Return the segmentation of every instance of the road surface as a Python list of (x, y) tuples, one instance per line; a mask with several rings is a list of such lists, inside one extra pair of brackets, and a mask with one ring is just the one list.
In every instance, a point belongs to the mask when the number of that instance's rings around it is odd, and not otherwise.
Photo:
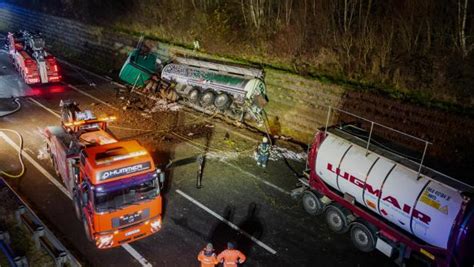
[[(65, 79), (62, 84), (30, 88), (20, 81), (9, 61), (6, 53), (0, 51), (0, 97), (21, 96), (22, 109), (17, 113), (0, 119), (0, 127), (16, 130), (24, 137), (26, 172), (21, 179), (6, 179), (29, 203), (68, 248), (87, 266), (198, 266), (196, 255), (211, 240), (219, 252), (229, 240), (236, 241), (238, 246), (248, 257), (247, 266), (393, 266), (390, 260), (377, 251), (368, 254), (360, 252), (352, 246), (349, 236), (331, 233), (321, 217), (311, 217), (305, 213), (300, 204), (289, 196), (289, 191), (295, 188), (295, 175), (279, 156), (264, 169), (257, 167), (252, 155), (260, 135), (246, 130), (237, 128), (184, 108), (180, 110), (148, 113), (136, 108), (123, 111), (123, 101), (116, 97), (116, 86), (102, 78), (64, 64), (61, 65)], [(116, 114), (119, 119), (110, 128), (117, 137), (138, 139), (153, 155), (157, 163), (165, 165), (172, 159), (175, 167), (167, 172), (167, 183), (164, 195), (164, 218), (162, 230), (156, 234), (126, 246), (101, 251), (86, 241), (81, 224), (75, 217), (71, 200), (66, 194), (48, 159), (44, 155), (44, 143), (40, 130), (49, 125), (59, 125), (58, 113), (60, 99), (75, 99), (83, 109), (89, 108), (98, 113)], [(15, 147), (16, 137), (9, 133), (0, 133), (0, 168), (12, 171), (19, 170)], [(201, 189), (196, 189), (196, 156), (208, 151)], [(304, 161), (290, 158), (289, 163), (299, 173), (304, 167)], [(289, 152), (288, 156), (301, 156)]]

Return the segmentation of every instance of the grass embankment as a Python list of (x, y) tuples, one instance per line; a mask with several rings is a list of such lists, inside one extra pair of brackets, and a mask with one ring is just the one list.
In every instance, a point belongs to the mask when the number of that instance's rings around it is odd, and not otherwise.
[(160, 36), (152, 31), (148, 30), (141, 31), (129, 29), (123, 26), (112, 27), (114, 31), (127, 34), (138, 37), (143, 35), (150, 40), (156, 41), (168, 46), (173, 50), (189, 55), (216, 60), (220, 60), (234, 63), (264, 67), (266, 71), (275, 71), (284, 74), (300, 75), (306, 78), (315, 80), (324, 84), (328, 84), (341, 86), (345, 90), (354, 90), (380, 94), (391, 98), (409, 102), (415, 104), (470, 116), (474, 116), (474, 107), (467, 105), (462, 105), (453, 100), (439, 99), (444, 98), (450, 99), (450, 96), (445, 96), (437, 97), (431, 93), (419, 90), (411, 90), (407, 88), (400, 88), (390, 85), (360, 80), (353, 80), (345, 78), (342, 74), (336, 75), (326, 73), (319, 71), (316, 68), (310, 67), (303, 76), (296, 65), (292, 65), (280, 60), (274, 60), (266, 61), (261, 57), (254, 55), (244, 55), (240, 57), (227, 54), (209, 54), (204, 50), (194, 52), (192, 43), (185, 42), (185, 40), (177, 41), (168, 36)]

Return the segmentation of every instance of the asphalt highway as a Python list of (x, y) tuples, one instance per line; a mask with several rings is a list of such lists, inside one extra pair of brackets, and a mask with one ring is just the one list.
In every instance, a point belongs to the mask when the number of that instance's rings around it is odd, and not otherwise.
[[(8, 128), (18, 131), (24, 138), (24, 151), (30, 158), (25, 158), (26, 172), (20, 179), (6, 179), (31, 206), (56, 235), (85, 266), (198, 266), (197, 255), (207, 242), (213, 242), (218, 251), (222, 250), (227, 241), (235, 241), (237, 245), (248, 257), (245, 266), (392, 266), (391, 261), (379, 252), (362, 253), (352, 246), (349, 236), (331, 233), (325, 224), (323, 217), (311, 217), (305, 213), (299, 202), (292, 199), (288, 193), (295, 187), (296, 180), (294, 174), (281, 158), (270, 162), (267, 169), (258, 168), (252, 157), (252, 152), (261, 136), (256, 133), (235, 127), (196, 112), (185, 109), (147, 114), (138, 109), (123, 110), (123, 101), (116, 97), (117, 86), (97, 76), (61, 63), (65, 83), (30, 88), (21, 81), (10, 63), (6, 53), (0, 52), (0, 98), (21, 97), (22, 108), (19, 112), (0, 119), (0, 128)], [(153, 155), (157, 163), (163, 165), (172, 160), (174, 167), (168, 172), (164, 200), (163, 229), (156, 234), (123, 247), (105, 250), (100, 250), (86, 240), (81, 224), (75, 217), (71, 200), (62, 188), (61, 179), (56, 176), (50, 162), (44, 155), (44, 143), (41, 132), (47, 125), (59, 125), (58, 111), (60, 99), (72, 99), (97, 113), (113, 114), (118, 116), (118, 121), (111, 124), (111, 130), (119, 138), (138, 139)], [(15, 172), (19, 167), (15, 146), (16, 138), (11, 133), (0, 134), (0, 169)], [(196, 188), (196, 156), (208, 152), (201, 189)], [(303, 171), (304, 161), (290, 158), (289, 163), (298, 171)]]

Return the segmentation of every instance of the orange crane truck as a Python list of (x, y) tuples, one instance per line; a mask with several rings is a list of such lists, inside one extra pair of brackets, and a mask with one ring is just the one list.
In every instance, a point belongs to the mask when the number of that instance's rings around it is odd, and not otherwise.
[(107, 130), (107, 123), (115, 119), (114, 117), (96, 118), (90, 110), (81, 111), (76, 102), (70, 101), (61, 101), (61, 126), (49, 126), (44, 131), (48, 151), (57, 175), (61, 177), (64, 184), (72, 198), (77, 218), (82, 222), (88, 240), (95, 243), (98, 248), (102, 249), (114, 247), (140, 239), (159, 231), (161, 227), (162, 199), (160, 194), (165, 178), (164, 173), (159, 169), (155, 167), (152, 157), (137, 141), (119, 141)]

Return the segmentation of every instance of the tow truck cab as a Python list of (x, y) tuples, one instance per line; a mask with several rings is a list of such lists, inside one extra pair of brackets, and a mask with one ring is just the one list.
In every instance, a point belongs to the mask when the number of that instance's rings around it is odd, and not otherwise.
[(76, 216), (82, 222), (86, 236), (91, 241), (95, 241), (97, 247), (102, 249), (116, 246), (140, 239), (158, 231), (161, 227), (162, 200), (160, 190), (165, 178), (163, 172), (155, 167), (151, 155), (136, 141), (118, 141), (107, 129), (107, 121), (112, 121), (113, 117), (97, 118), (89, 111), (82, 112), (67, 110), (63, 110), (62, 126), (51, 126), (46, 128), (45, 133), (49, 152), (56, 172), (62, 179), (73, 200)]
[(75, 198), (82, 208), (83, 222), (90, 229), (89, 238), (96, 241), (97, 248), (104, 248), (116, 246), (142, 238), (158, 231), (161, 227), (161, 206), (160, 185), (164, 179), (164, 175), (161, 170), (156, 168), (150, 155), (137, 141), (123, 141), (104, 145), (87, 148), (81, 151), (79, 162), (79, 186)]

